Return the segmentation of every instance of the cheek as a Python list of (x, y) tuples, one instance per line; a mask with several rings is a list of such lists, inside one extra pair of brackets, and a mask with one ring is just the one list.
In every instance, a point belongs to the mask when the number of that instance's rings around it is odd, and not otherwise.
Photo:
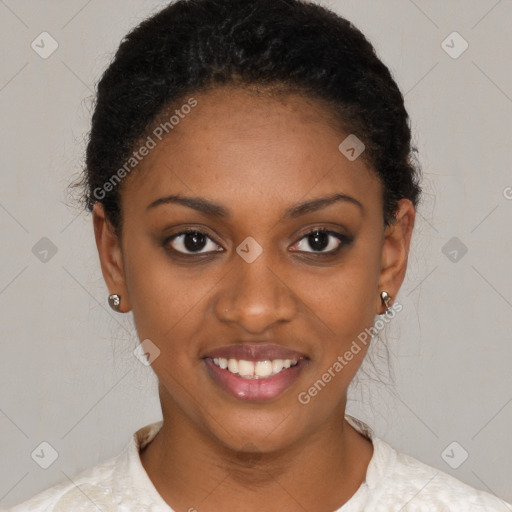
[(376, 313), (375, 307), (376, 303), (378, 279), (380, 268), (379, 259), (376, 255), (378, 249), (372, 241), (366, 242), (361, 240), (359, 244), (353, 248), (344, 260), (338, 265), (332, 267), (328, 273), (318, 274), (309, 278), (305, 296), (317, 315), (330, 327), (334, 337), (341, 341), (346, 340), (372, 324)]
[(319, 337), (323, 343), (316, 348), (317, 368), (314, 375), (318, 379), (323, 379), (333, 383), (326, 386), (329, 390), (326, 395), (332, 392), (334, 396), (347, 387), (361, 365), (371, 339), (368, 332), (375, 320), (378, 277), (380, 269), (380, 261), (376, 238), (368, 237), (357, 244), (341, 264), (332, 268), (328, 275), (322, 277), (316, 276), (308, 282), (307, 302), (314, 314), (315, 320), (321, 329)]
[(164, 251), (142, 242), (132, 244), (126, 249), (125, 268), (126, 282), (137, 331), (141, 340), (148, 338), (153, 340), (159, 346), (167, 346), (177, 338), (182, 338), (187, 325), (194, 317), (194, 308), (201, 306), (201, 300), (205, 294), (204, 290), (209, 288), (197, 282), (199, 274), (191, 271), (185, 267), (171, 264)]
[(375, 282), (367, 278), (368, 273), (360, 273), (354, 267), (333, 275), (323, 288), (322, 293), (318, 293), (313, 297), (316, 302), (315, 308), (321, 321), (314, 320), (318, 325), (321, 333), (318, 337), (319, 342), (315, 348), (311, 369), (312, 371), (299, 396), (299, 403), (304, 404), (309, 412), (314, 411), (315, 418), (326, 418), (332, 411), (332, 405), (338, 403), (346, 394), (348, 387), (361, 365), (368, 349), (371, 338), (366, 330), (372, 327), (375, 315), (373, 295), (371, 293), (375, 286)]

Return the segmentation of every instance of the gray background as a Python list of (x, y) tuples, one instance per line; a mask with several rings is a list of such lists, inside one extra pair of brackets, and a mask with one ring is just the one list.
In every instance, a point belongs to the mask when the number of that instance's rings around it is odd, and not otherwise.
[[(511, 336), (512, 280), (510, 271), (512, 203), (511, 146), (512, 75), (510, 65), (512, 3), (508, 0), (443, 1), (397, 0), (383, 2), (338, 0), (324, 3), (354, 22), (372, 41), (404, 91), (424, 173), (424, 200), (419, 210), (407, 277), (398, 298), (404, 308), (382, 336), (391, 354), (395, 379), (386, 376), (386, 365), (355, 389), (348, 411), (373, 425), (378, 435), (405, 452), (464, 481), (512, 502), (512, 436)], [(125, 0), (13, 1), (0, 1), (0, 36), (3, 63), (0, 69), (1, 155), (0, 225), (1, 229), (0, 302), (2, 337), (0, 365), (0, 505), (6, 508), (119, 452), (136, 429), (160, 418), (155, 376), (131, 354), (137, 343), (131, 315), (114, 314), (108, 307), (89, 215), (67, 206), (66, 186), (80, 169), (95, 83), (126, 32), (166, 2)], [(42, 469), (30, 455), (44, 440), (54, 447), (59, 457), (48, 469)], [(44, 60), (30, 45), (45, 30), (59, 43), (56, 51)], [(463, 41), (454, 35), (441, 44), (455, 30), (470, 46), (460, 56)], [(378, 362), (383, 345), (375, 344), (374, 360)]]

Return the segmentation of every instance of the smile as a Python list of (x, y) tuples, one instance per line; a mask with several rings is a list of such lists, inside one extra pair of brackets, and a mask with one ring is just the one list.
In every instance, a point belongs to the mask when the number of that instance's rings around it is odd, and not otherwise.
[(254, 361), (220, 358), (213, 358), (213, 363), (220, 368), (226, 370), (243, 378), (250, 379), (262, 379), (271, 377), (297, 364), (297, 359), (278, 359), (270, 360)]
[(264, 401), (276, 398), (293, 385), (308, 362), (306, 358), (292, 359), (278, 359), (255, 361), (221, 358), (213, 358), (207, 357), (203, 359), (209, 375), (218, 387), (229, 395), (241, 400)]

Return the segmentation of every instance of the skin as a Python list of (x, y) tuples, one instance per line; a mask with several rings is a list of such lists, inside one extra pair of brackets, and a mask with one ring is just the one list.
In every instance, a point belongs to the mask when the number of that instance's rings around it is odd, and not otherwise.
[[(400, 200), (395, 224), (386, 228), (383, 223), (381, 183), (362, 157), (350, 162), (337, 148), (348, 134), (335, 126), (323, 104), (295, 94), (273, 99), (240, 89), (222, 88), (193, 95), (199, 103), (142, 162), (122, 186), (121, 203), (124, 221), (120, 239), (111, 232), (100, 202), (94, 207), (93, 220), (103, 275), (110, 293), (121, 294), (121, 312), (132, 311), (140, 340), (149, 339), (162, 351), (151, 365), (158, 378), (164, 427), (140, 455), (143, 466), (160, 494), (174, 510), (209, 512), (222, 510), (327, 512), (337, 509), (350, 499), (364, 480), (374, 446), (344, 420), (347, 388), (365, 356), (366, 346), (305, 406), (298, 401), (298, 393), (307, 390), (384, 310), (379, 294), (383, 289), (395, 298), (405, 274), (415, 211), (408, 199)], [(223, 345), (270, 341), (307, 354), (310, 360), (295, 383), (277, 398), (264, 402), (245, 402), (230, 396), (211, 380), (202, 358), (208, 351)], [(176, 203), (145, 210), (152, 201), (170, 194), (202, 197), (228, 208), (233, 216), (221, 220)], [(321, 226), (353, 237), (353, 242), (342, 246), (338, 255), (321, 258), (305, 234)], [(338, 192), (360, 201), (362, 208), (345, 200), (288, 221), (279, 220), (289, 206)], [(183, 237), (164, 243), (166, 238), (188, 227), (199, 229), (211, 237), (197, 250), (207, 257), (180, 255), (177, 251), (188, 252)], [(254, 262), (248, 264), (235, 250), (250, 235), (264, 250)], [(338, 239), (331, 236), (324, 253), (339, 246)]]

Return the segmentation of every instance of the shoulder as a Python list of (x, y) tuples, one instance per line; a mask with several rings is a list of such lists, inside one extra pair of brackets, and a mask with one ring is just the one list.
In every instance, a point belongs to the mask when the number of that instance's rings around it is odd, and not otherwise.
[(10, 509), (6, 512), (69, 512), (70, 510), (93, 511), (97, 512), (98, 508), (104, 512), (115, 509), (105, 507), (110, 503), (108, 493), (112, 486), (112, 478), (118, 457), (114, 457), (85, 470), (69, 481), (64, 481), (41, 492)]
[(396, 510), (392, 507), (398, 505), (409, 512), (432, 511), (446, 511), (485, 512), (483, 511), (512, 512), (512, 506), (494, 495), (467, 485), (458, 479), (436, 468), (430, 466), (406, 454), (398, 452), (382, 440), (374, 438), (374, 445), (379, 451), (387, 453), (387, 457), (382, 458), (390, 463), (383, 474), (383, 479), (378, 498), (378, 505), (374, 510)]
[(146, 510), (150, 506), (155, 510), (169, 510), (152, 485), (140, 461), (139, 451), (153, 439), (163, 424), (162, 420), (145, 426), (136, 431), (119, 454), (93, 466), (73, 477), (43, 491), (5, 512), (68, 512), (76, 510), (83, 512), (108, 512), (119, 511), (121, 506), (128, 506), (130, 510)]

